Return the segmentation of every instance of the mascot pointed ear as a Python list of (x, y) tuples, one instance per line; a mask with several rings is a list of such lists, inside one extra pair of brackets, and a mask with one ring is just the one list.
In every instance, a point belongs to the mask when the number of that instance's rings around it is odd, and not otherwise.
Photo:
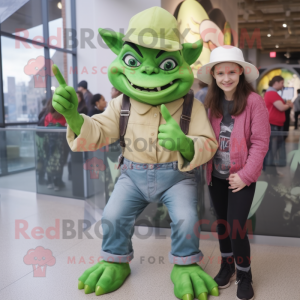
[(120, 33), (104, 29), (100, 28), (99, 27), (98, 31), (104, 41), (115, 54), (118, 55), (120, 52), (123, 44), (123, 40), (121, 39), (125, 36), (121, 33)]
[(182, 44), (183, 48), (182, 50), (185, 61), (190, 65), (191, 65), (197, 60), (200, 55), (202, 51), (203, 46), (203, 42), (202, 39), (201, 39), (194, 43), (186, 43)]

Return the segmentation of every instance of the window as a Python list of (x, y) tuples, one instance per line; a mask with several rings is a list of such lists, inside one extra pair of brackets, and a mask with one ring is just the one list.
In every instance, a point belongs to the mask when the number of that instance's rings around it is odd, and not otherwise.
[(35, 49), (32, 44), (26, 43), (30, 48), (30, 49), (20, 45), (20, 47), (16, 46), (17, 40), (1, 36), (2, 54), (2, 60), (3, 88), (5, 115), (5, 123), (36, 122), (38, 119), (38, 113), (40, 112), (42, 100), (46, 97), (46, 87), (45, 76), (41, 76), (42, 69), (45, 64), (44, 49)]
[(37, 122), (39, 114), (47, 100), (51, 98), (54, 90), (58, 85), (56, 79), (51, 71), (51, 66), (53, 63), (57, 64), (66, 80), (67, 84), (73, 86), (77, 81), (77, 74), (71, 70), (76, 69), (76, 49), (67, 46), (73, 44), (72, 28), (75, 28), (75, 1), (67, 0), (31, 0), (20, 7), (16, 5), (25, 1), (11, 1), (9, 9), (12, 14), (0, 24), (0, 57), (1, 61), (0, 68), (0, 126), (19, 124), (31, 124)]
[(68, 43), (67, 39), (70, 38), (71, 20), (70, 0), (61, 1), (57, 0), (48, 1), (48, 17), (50, 44), (60, 48), (67, 48), (67, 46), (71, 44), (70, 42)]

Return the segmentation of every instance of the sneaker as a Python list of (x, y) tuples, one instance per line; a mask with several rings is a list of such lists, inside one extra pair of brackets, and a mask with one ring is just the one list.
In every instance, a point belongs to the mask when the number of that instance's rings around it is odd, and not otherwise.
[(61, 187), (59, 186), (54, 185), (54, 191), (60, 191), (61, 189)]
[(49, 184), (48, 184), (47, 188), (49, 189), (53, 189), (54, 187), (55, 186), (51, 183)]
[(215, 277), (214, 279), (220, 288), (226, 288), (230, 286), (230, 280), (234, 278), (235, 274), (235, 268), (234, 257), (232, 256), (228, 256), (230, 257), (222, 257), (222, 259), (221, 268), (219, 272)]
[(237, 269), (237, 273), (236, 278), (237, 278), (236, 283), (238, 285), (237, 290), (237, 299), (240, 300), (253, 300), (254, 298), (254, 292), (252, 284), (252, 276), (251, 269), (247, 272), (242, 271)]

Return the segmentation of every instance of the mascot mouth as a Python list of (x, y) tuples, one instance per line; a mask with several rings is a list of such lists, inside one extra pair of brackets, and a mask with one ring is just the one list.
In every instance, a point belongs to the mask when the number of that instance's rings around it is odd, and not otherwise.
[(138, 86), (134, 84), (125, 76), (129, 83), (134, 89), (138, 91), (151, 92), (157, 92), (162, 91), (172, 86), (177, 80), (177, 79), (172, 81), (169, 83), (163, 86), (151, 88), (147, 87), (149, 88)]

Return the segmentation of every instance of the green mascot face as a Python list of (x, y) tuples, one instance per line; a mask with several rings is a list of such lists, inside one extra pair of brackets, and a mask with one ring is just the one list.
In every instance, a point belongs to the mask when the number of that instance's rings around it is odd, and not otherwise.
[(154, 106), (174, 101), (186, 95), (192, 85), (194, 78), (190, 65), (194, 63), (202, 52), (202, 40), (192, 44), (182, 44), (182, 49), (175, 51), (167, 51), (155, 48), (145, 47), (133, 42), (123, 41), (124, 35), (119, 33), (115, 33), (104, 29), (99, 29), (99, 32), (104, 41), (117, 56), (108, 68), (108, 77), (113, 86), (126, 95), (137, 101), (149, 104)]

